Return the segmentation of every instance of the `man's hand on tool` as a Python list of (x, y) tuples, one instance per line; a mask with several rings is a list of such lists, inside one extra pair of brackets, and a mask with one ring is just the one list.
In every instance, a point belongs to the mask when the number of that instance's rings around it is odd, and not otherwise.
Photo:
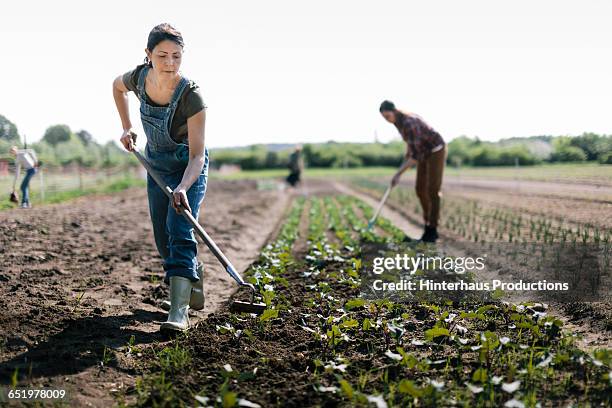
[(183, 186), (179, 185), (173, 192), (173, 198), (172, 205), (175, 210), (179, 213), (182, 208), (187, 209), (190, 213), (192, 208), (190, 208), (186, 192), (186, 190)]
[(128, 129), (123, 131), (123, 133), (120, 139), (121, 143), (122, 143), (126, 150), (130, 151), (130, 152), (135, 150), (136, 137), (137, 137), (136, 133), (131, 130), (133, 129)]

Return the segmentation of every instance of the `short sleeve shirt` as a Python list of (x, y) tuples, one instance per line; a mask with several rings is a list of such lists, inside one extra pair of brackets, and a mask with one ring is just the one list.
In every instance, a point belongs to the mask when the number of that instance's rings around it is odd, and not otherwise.
[[(180, 143), (186, 143), (188, 134), (187, 123), (187, 119), (204, 109), (206, 109), (199, 86), (192, 81), (190, 79), (180, 98), (170, 127), (170, 135), (175, 142)], [(122, 77), (124, 85), (138, 96), (137, 86), (139, 75), (146, 64), (142, 64), (137, 66), (134, 70), (125, 73)], [(148, 98), (148, 102), (153, 106), (169, 106), (167, 105), (157, 105)]]

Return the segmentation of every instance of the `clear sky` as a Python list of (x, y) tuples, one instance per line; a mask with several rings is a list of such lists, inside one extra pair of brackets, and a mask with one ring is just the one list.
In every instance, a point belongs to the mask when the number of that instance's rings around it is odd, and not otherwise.
[[(48, 126), (65, 122), (75, 131), (86, 128), (99, 143), (120, 138), (121, 127), (112, 96), (112, 79), (142, 63), (148, 31), (159, 22), (169, 22), (182, 32), (186, 43), (182, 72), (201, 86), (207, 106), (207, 144), (212, 147), (267, 143), (313, 142), (330, 140), (355, 141), (391, 140), (397, 132), (377, 114), (381, 100), (391, 99), (400, 107), (420, 114), (448, 140), (462, 134), (493, 140), (514, 136), (549, 134), (612, 133), (612, 2), (607, 0), (421, 1), (265, 1), (50, 1), (5, 1), (1, 10), (0, 113), (12, 120), (31, 142), (40, 139)], [(131, 95), (132, 122), (141, 134), (137, 100)]]

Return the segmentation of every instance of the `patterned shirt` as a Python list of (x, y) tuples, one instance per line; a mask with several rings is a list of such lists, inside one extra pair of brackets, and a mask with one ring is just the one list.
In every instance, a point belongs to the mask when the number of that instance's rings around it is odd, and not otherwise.
[(411, 157), (418, 161), (425, 159), (431, 153), (444, 147), (445, 143), (441, 135), (430, 126), (419, 116), (415, 114), (408, 114), (398, 111), (395, 125), (402, 136), (403, 140), (407, 143), (408, 147), (406, 156)]

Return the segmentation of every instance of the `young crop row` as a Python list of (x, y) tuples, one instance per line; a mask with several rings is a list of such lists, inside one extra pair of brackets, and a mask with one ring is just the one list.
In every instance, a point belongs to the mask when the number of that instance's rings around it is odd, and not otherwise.
[[(570, 225), (564, 220), (556, 219), (544, 214), (525, 214), (513, 209), (498, 207), (490, 207), (481, 205), (478, 201), (459, 197), (445, 196), (442, 200), (442, 226), (453, 234), (473, 242), (497, 242), (520, 243), (532, 242), (543, 243), (558, 243), (607, 244), (612, 243), (612, 230), (594, 225), (575, 223)], [(398, 185), (390, 195), (390, 201), (405, 209), (410, 209), (412, 220), (421, 223), (422, 215), (422, 210), (415, 192), (409, 188)], [(356, 179), (352, 182), (358, 188), (381, 196), (387, 185), (368, 179)]]
[[(356, 198), (345, 196), (310, 197), (296, 202), (276, 240), (265, 247), (259, 260), (248, 272), (250, 281), (257, 286), (269, 308), (261, 316), (221, 313), (209, 318), (176, 343), (166, 354), (180, 357), (180, 364), (153, 367), (140, 383), (138, 404), (142, 406), (200, 405), (205, 406), (266, 406), (277, 405), (310, 406), (334, 405), (345, 406), (512, 406), (565, 405), (572, 403), (610, 404), (611, 386), (609, 349), (585, 353), (575, 346), (575, 337), (564, 331), (562, 322), (551, 316), (540, 304), (395, 302), (385, 298), (364, 299), (362, 261), (369, 243), (395, 248), (404, 235), (386, 220), (380, 220), (374, 232), (367, 230), (367, 221), (373, 210)], [(410, 243), (404, 250), (411, 256), (435, 254), (435, 248)], [(167, 380), (170, 376), (175, 379), (171, 391)], [(166, 381), (160, 385), (160, 369)]]

